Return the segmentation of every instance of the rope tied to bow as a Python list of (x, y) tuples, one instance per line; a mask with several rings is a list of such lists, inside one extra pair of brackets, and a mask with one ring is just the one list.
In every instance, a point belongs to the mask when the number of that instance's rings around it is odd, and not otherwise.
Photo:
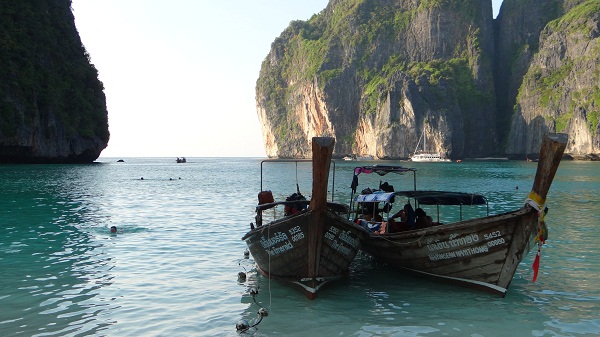
[(547, 238), (547, 228), (545, 222), (545, 216), (549, 209), (545, 205), (545, 200), (541, 198), (538, 194), (532, 191), (525, 202), (538, 212), (538, 220), (537, 233), (533, 241), (538, 244), (538, 250), (536, 256), (532, 265), (533, 275), (532, 282), (536, 281), (538, 275), (541, 256), (541, 249)]

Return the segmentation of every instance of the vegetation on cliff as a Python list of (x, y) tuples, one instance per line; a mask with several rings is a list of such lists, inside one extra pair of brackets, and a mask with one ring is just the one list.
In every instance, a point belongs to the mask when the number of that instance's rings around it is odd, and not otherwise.
[[(399, 90), (399, 81), (409, 81), (418, 85), (429, 104), (427, 114), (436, 114), (435, 110), (443, 109), (438, 102), (448, 102), (447, 94), (460, 106), (464, 118), (460, 121), (466, 128), (477, 129), (470, 124), (469, 117), (482, 109), (495, 105), (491, 72), (478, 72), (478, 68), (491, 68), (491, 59), (481, 42), (484, 34), (479, 27), (484, 27), (481, 4), (467, 0), (434, 0), (420, 1), (417, 6), (408, 2), (393, 2), (377, 0), (339, 0), (330, 2), (327, 8), (307, 21), (295, 21), (274, 41), (270, 54), (263, 63), (257, 85), (258, 104), (263, 107), (268, 117), (272, 133), (284, 144), (291, 139), (300, 140), (304, 138), (297, 122), (299, 87), (315, 84), (326, 97), (329, 110), (339, 111), (347, 125), (342, 126), (338, 124), (336, 150), (348, 153), (357, 152), (354, 134), (358, 131), (360, 119), (375, 118), (390, 91)], [(421, 38), (419, 30), (425, 25), (434, 25), (438, 17), (444, 17), (438, 36)], [(335, 102), (334, 93), (345, 92), (344, 97), (355, 102)], [(446, 39), (445, 45), (434, 45), (438, 42), (428, 40), (437, 38)], [(414, 122), (423, 125), (424, 113)], [(392, 157), (405, 157), (409, 154), (404, 151)], [(462, 149), (455, 149), (455, 153), (462, 153)]]
[(292, 156), (296, 153), (306, 154), (310, 134), (327, 134), (337, 137), (335, 153), (369, 155), (380, 158), (405, 158), (412, 152), (421, 132), (425, 132), (432, 150), (445, 152), (454, 158), (502, 155), (518, 158), (537, 152), (543, 134), (547, 132), (566, 132), (572, 137), (566, 152), (583, 155), (600, 152), (600, 6), (600, 0), (504, 0), (498, 19), (491, 19), (491, 3), (486, 1), (454, 0), (387, 1), (383, 0), (331, 0), (324, 10), (307, 21), (294, 21), (274, 42), (270, 53), (263, 63), (257, 85), (257, 110), (261, 120), (267, 153), (274, 156)]
[(519, 136), (515, 130), (529, 129), (531, 134), (535, 128), (545, 131), (569, 133), (573, 138), (568, 149), (571, 153), (584, 155), (600, 151), (599, 123), (600, 113), (600, 72), (598, 68), (600, 61), (600, 0), (589, 0), (585, 1), (566, 1), (565, 6), (565, 14), (548, 23), (540, 35), (540, 49), (533, 58), (517, 95), (509, 151), (516, 152), (531, 151), (532, 135), (527, 137)]
[[(103, 85), (98, 79), (98, 72), (92, 64), (76, 30), (69, 0), (34, 0), (22, 1), (0, 0), (0, 156), (5, 161), (69, 161), (73, 162), (94, 160), (109, 141), (109, 136), (106, 105)], [(88, 143), (93, 144), (93, 148), (79, 149), (77, 153), (64, 152), (61, 148), (79, 148), (72, 143), (82, 143), (81, 139)], [(66, 144), (54, 145), (61, 142)]]

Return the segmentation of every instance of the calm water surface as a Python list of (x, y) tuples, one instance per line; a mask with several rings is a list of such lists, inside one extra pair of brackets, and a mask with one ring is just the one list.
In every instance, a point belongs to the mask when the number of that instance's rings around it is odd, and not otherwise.
[[(257, 275), (251, 259), (244, 259), (245, 244), (240, 239), (250, 227), (260, 185), (260, 159), (238, 158), (188, 158), (188, 163), (176, 164), (172, 158), (126, 158), (123, 164), (110, 157), (89, 165), (0, 165), (0, 224), (4, 233), (0, 239), (0, 335), (10, 336), (237, 336), (235, 325), (241, 318), (255, 324), (259, 307), (267, 308), (270, 315), (243, 336), (600, 336), (600, 162), (562, 162), (548, 197), (549, 240), (542, 250), (540, 274), (536, 283), (531, 283), (533, 254), (524, 259), (505, 299), (409, 276), (383, 267), (362, 254), (353, 262), (350, 278), (325, 288), (316, 301), (308, 301), (300, 292)], [(504, 161), (473, 161), (435, 164), (402, 163), (418, 169), (418, 188), (479, 192), (489, 197), (491, 214), (521, 207), (529, 192), (535, 172), (535, 163)], [(296, 181), (304, 195), (310, 195), (310, 165), (274, 164), (264, 168), (266, 179), (263, 188), (272, 190), (279, 201), (296, 190)], [(336, 162), (335, 200), (348, 202), (353, 162)], [(410, 181), (395, 184), (396, 190), (410, 188)], [(237, 273), (247, 271), (247, 281), (238, 282)], [(118, 227), (118, 234), (109, 234), (110, 225)], [(260, 289), (254, 301), (249, 290)], [(442, 217), (451, 215), (442, 209)]]

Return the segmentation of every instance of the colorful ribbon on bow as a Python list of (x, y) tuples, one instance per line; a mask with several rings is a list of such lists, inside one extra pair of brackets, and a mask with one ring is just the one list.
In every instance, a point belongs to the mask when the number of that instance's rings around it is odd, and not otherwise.
[(533, 275), (532, 282), (536, 282), (539, 270), (541, 255), (541, 248), (545, 241), (547, 237), (547, 232), (545, 222), (545, 216), (549, 208), (543, 206), (545, 201), (538, 195), (532, 191), (529, 195), (526, 203), (538, 211), (538, 223), (537, 234), (534, 240), (538, 245), (538, 248), (533, 264), (532, 263)]

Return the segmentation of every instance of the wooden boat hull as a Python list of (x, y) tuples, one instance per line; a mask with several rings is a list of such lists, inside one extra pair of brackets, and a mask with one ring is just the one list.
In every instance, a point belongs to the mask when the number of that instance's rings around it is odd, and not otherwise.
[(504, 297), (519, 264), (530, 250), (532, 243), (538, 232), (538, 226), (546, 226), (538, 221), (538, 211), (526, 204), (522, 209), (508, 213), (422, 229), (405, 232), (379, 235), (371, 235), (369, 240), (363, 242), (363, 250), (380, 260), (392, 266), (464, 286), (479, 289)]
[(251, 231), (242, 238), (247, 244), (259, 271), (266, 276), (295, 285), (303, 291), (308, 298), (314, 299), (320, 288), (328, 282), (345, 276), (351, 263), (361, 247), (361, 242), (369, 235), (366, 231), (345, 218), (329, 210), (310, 210), (305, 212), (274, 221)]
[[(547, 210), (545, 206), (546, 197), (564, 152), (568, 139), (566, 134), (546, 134), (543, 139), (540, 150), (540, 156), (532, 189), (524, 206), (511, 212), (447, 224), (432, 225), (431, 219), (427, 220), (421, 209), (421, 219), (409, 219), (411, 206), (403, 222), (416, 224), (421, 229), (379, 234), (372, 234), (362, 243), (364, 251), (391, 266), (466, 286), (484, 290), (504, 296), (513, 278), (519, 264), (531, 249), (532, 244), (537, 238), (540, 249), (546, 238), (547, 230), (543, 218)], [(440, 191), (417, 191), (415, 175), (414, 191), (391, 192), (387, 191), (357, 197), (354, 201), (366, 203), (391, 200), (391, 196), (409, 196), (416, 204), (435, 205), (477, 205), (486, 200), (481, 196)], [(353, 194), (358, 182), (357, 174), (376, 172), (380, 175), (390, 172), (410, 172), (415, 170), (398, 167), (356, 167), (352, 184)], [(540, 261), (536, 259), (534, 274), (535, 279)], [(361, 212), (357, 206), (357, 215)]]

